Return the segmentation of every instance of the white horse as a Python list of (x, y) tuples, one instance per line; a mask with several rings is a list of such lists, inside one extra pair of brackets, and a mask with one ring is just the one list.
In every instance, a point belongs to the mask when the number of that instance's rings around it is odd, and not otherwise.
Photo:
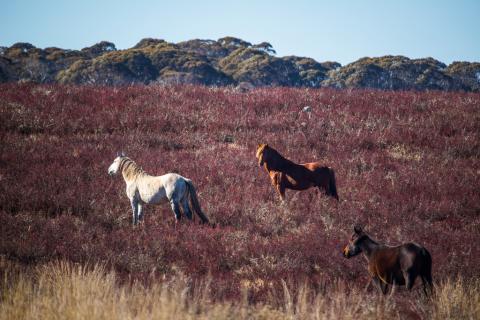
[(169, 173), (159, 176), (152, 176), (143, 171), (134, 161), (122, 155), (114, 159), (108, 170), (109, 175), (114, 175), (121, 172), (126, 183), (126, 193), (131, 203), (133, 214), (133, 224), (135, 225), (143, 219), (143, 204), (156, 204), (168, 201), (175, 215), (176, 222), (181, 219), (180, 204), (182, 205), (184, 214), (190, 221), (192, 218), (192, 211), (189, 205), (189, 199), (193, 209), (201, 219), (202, 223), (209, 223), (208, 219), (202, 211), (199, 204), (195, 189), (191, 180), (175, 173)]

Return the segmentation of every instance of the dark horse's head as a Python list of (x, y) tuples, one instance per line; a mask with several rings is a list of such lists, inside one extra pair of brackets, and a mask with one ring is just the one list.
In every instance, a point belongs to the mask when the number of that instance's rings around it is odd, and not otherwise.
[(348, 258), (353, 257), (361, 253), (362, 251), (361, 246), (362, 248), (362, 243), (369, 238), (367, 234), (363, 231), (361, 227), (357, 225), (357, 226), (354, 227), (354, 232), (351, 237), (347, 246), (343, 249), (343, 253), (344, 257)]

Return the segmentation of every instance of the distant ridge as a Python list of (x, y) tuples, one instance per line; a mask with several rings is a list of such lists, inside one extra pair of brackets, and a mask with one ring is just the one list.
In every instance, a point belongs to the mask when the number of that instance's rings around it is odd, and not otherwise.
[(261, 86), (320, 87), (349, 88), (368, 88), (402, 90), (456, 90), (480, 92), (480, 62), (455, 62), (447, 66), (443, 63), (432, 58), (412, 59), (402, 56), (387, 56), (372, 58), (363, 58), (344, 66), (336, 62), (318, 62), (311, 58), (293, 56), (277, 57), (274, 48), (267, 42), (253, 44), (234, 37), (225, 37), (217, 40), (193, 40), (177, 43), (170, 43), (159, 39), (147, 38), (143, 39), (130, 49), (117, 50), (113, 43), (104, 41), (80, 50), (69, 50), (52, 47), (41, 49), (27, 43), (17, 43), (9, 47), (0, 47), (0, 82), (27, 82), (77, 84), (121, 85), (138, 84), (174, 84), (178, 83), (199, 84), (210, 86), (238, 86), (246, 88)]

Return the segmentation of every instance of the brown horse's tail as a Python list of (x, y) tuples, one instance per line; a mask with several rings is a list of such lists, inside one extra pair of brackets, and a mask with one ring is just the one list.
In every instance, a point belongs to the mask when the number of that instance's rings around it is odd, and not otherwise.
[(338, 196), (336, 184), (335, 173), (333, 169), (331, 168), (329, 168), (330, 173), (329, 186), (329, 191), (330, 195), (334, 197), (337, 200), (339, 200), (339, 196)]
[(202, 223), (206, 223), (209, 224), (209, 220), (208, 219), (201, 209), (195, 188), (191, 180), (187, 179), (186, 178), (186, 182), (188, 189), (190, 197), (190, 201), (193, 209), (199, 217), (201, 219)]

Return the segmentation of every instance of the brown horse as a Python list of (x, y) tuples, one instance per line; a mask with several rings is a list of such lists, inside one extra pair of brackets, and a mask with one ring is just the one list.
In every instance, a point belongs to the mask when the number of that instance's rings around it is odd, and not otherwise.
[(430, 253), (423, 247), (414, 243), (407, 243), (397, 246), (389, 246), (381, 244), (375, 241), (358, 226), (354, 226), (354, 233), (351, 237), (349, 243), (343, 250), (344, 257), (349, 258), (357, 255), (363, 252), (368, 262), (368, 271), (373, 280), (383, 294), (387, 294), (388, 286), (392, 284), (392, 293), (395, 285), (405, 285), (408, 290), (411, 290), (418, 275), (421, 277), (425, 294), (428, 295), (427, 290), (427, 285), (432, 292), (432, 276), (431, 272), (432, 264), (432, 259)]
[(327, 195), (339, 200), (337, 192), (334, 170), (328, 167), (322, 165), (318, 162), (314, 162), (302, 164), (297, 164), (285, 158), (274, 149), (266, 144), (259, 144), (257, 148), (256, 155), (259, 165), (264, 167), (268, 173), (272, 183), (283, 201), (285, 197), (285, 189), (304, 190), (313, 187), (317, 187)]

